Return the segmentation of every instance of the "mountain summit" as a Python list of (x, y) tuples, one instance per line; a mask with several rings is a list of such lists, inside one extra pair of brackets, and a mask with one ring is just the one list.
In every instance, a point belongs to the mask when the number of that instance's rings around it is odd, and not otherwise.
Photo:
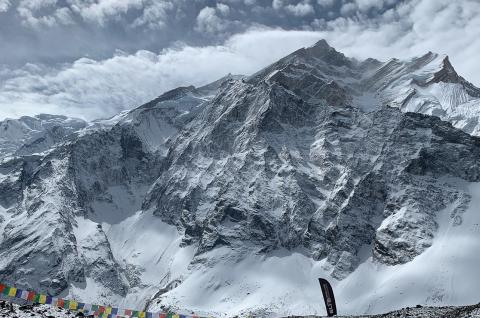
[(166, 93), (151, 102), (107, 120), (77, 126), (67, 135), (36, 148), (28, 145), (37, 143), (28, 131), (24, 146), (2, 147), (11, 154), (0, 162), (0, 280), (17, 286), (91, 302), (100, 302), (158, 310), (164, 308), (215, 315), (253, 314), (263, 316), (323, 313), (317, 277), (329, 277), (335, 288), (342, 313), (376, 313), (420, 303), (434, 305), (478, 302), (479, 227), (480, 185), (479, 90), (457, 74), (445, 56), (430, 53), (418, 58), (381, 62), (374, 59), (359, 61), (344, 56), (321, 40), (311, 47), (301, 49), (248, 77), (230, 76), (204, 87), (183, 87)]

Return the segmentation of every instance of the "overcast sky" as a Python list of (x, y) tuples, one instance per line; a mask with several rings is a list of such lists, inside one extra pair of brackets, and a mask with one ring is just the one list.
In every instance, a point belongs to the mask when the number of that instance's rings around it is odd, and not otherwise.
[(157, 96), (166, 90), (182, 85), (200, 85), (217, 79), (228, 73), (249, 74), (300, 47), (310, 45), (322, 38), (347, 55), (361, 59), (371, 57), (386, 60), (392, 57), (406, 58), (431, 51), (448, 54), (456, 70), (468, 80), (480, 87), (480, 0), (202, 0), (0, 0), (0, 119), (42, 113), (62, 114), (89, 119), (111, 116), (120, 111), (137, 106)]

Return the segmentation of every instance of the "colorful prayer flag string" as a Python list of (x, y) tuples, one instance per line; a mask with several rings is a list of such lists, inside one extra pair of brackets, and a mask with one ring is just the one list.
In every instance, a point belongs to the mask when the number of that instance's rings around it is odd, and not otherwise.
[(106, 306), (77, 302), (74, 300), (69, 300), (50, 296), (16, 288), (2, 284), (0, 284), (0, 294), (6, 296), (25, 300), (30, 302), (49, 305), (75, 311), (80, 311), (85, 314), (92, 315), (98, 318), (200, 318), (202, 317), (159, 312), (149, 312), (127, 309), (121, 309), (116, 307)]

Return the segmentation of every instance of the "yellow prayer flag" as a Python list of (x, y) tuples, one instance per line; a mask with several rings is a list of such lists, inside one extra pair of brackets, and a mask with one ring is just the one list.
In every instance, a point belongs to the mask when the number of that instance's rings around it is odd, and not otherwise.
[(138, 317), (141, 318), (145, 318), (145, 312), (141, 311), (139, 312), (138, 313)]
[(8, 295), (8, 296), (13, 297), (15, 297), (17, 289), (14, 287), (10, 287), (10, 289)]
[(108, 314), (106, 315), (111, 314), (112, 307), (105, 307), (105, 313)]
[(179, 318), (179, 315), (177, 314), (175, 314), (171, 317), (174, 318)]
[(70, 300), (69, 303), (69, 309), (74, 310), (78, 309), (77, 308), (77, 302), (72, 300)]
[(40, 293), (38, 302), (41, 304), (45, 304), (46, 302), (46, 295), (41, 294)]

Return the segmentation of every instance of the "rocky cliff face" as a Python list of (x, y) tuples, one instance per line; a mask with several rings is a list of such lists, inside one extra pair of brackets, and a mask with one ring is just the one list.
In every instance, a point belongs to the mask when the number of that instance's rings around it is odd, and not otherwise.
[[(477, 234), (475, 207), (480, 198), (475, 186), (480, 180), (478, 110), (480, 91), (458, 75), (446, 58), (432, 53), (407, 61), (392, 60), (384, 63), (371, 59), (364, 61), (351, 60), (321, 41), (312, 47), (301, 49), (248, 78), (230, 76), (204, 87), (180, 87), (141, 107), (69, 132), (60, 142), (53, 142), (43, 151), (16, 152), (16, 156), (5, 158), (0, 164), (0, 279), (54, 294), (70, 295), (88, 301), (104, 301), (159, 310), (163, 306), (218, 314), (259, 313), (263, 314), (322, 313), (314, 280), (317, 275), (329, 276), (341, 292), (339, 302), (351, 311), (377, 311), (399, 306), (394, 301), (422, 271), (409, 270), (419, 261), (422, 269), (439, 257), (438, 272), (450, 271), (449, 256), (470, 265), (479, 261), (443, 247), (445, 254), (422, 258), (438, 248), (440, 239), (454, 238), (459, 230)], [(418, 293), (425, 303), (461, 302), (443, 283), (428, 283)], [(396, 290), (387, 290), (375, 277), (384, 277), (393, 269), (402, 274)], [(468, 242), (466, 249), (472, 253), (478, 245)], [(374, 291), (361, 297), (363, 285)], [(377, 297), (387, 297), (380, 306), (376, 303)], [(460, 295), (476, 297), (466, 289)]]

